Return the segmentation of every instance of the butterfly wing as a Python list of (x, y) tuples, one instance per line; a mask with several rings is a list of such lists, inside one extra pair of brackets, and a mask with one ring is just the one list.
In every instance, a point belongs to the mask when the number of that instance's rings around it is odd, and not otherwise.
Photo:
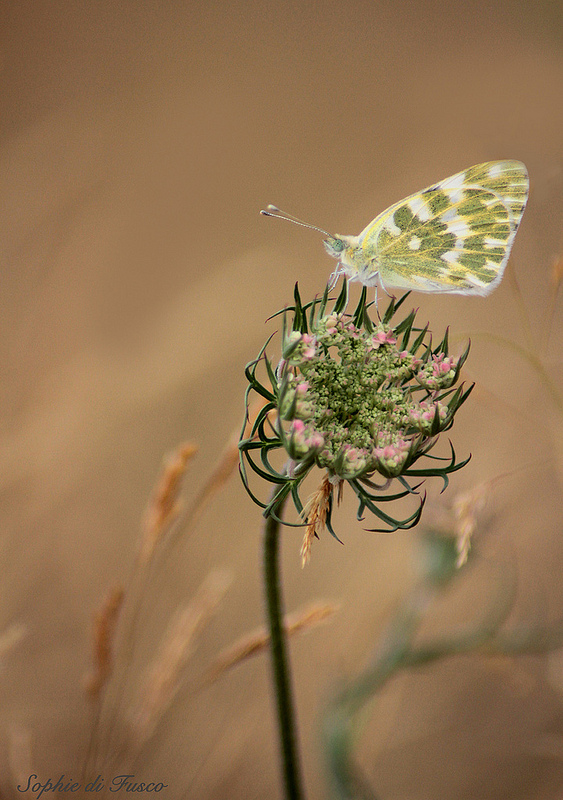
[(369, 224), (358, 238), (361, 255), (357, 280), (371, 284), (377, 272), (382, 285), (428, 292), (442, 292), (486, 295), (500, 282), (527, 200), (529, 183), (526, 168), (521, 162), (509, 160), (485, 163), (472, 167), (409, 197), (390, 207)]

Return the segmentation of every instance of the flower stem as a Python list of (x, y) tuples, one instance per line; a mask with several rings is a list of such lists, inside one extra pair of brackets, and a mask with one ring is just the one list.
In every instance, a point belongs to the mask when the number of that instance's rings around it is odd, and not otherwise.
[[(302, 800), (303, 796), (297, 747), (297, 739), (295, 717), (293, 706), (289, 664), (286, 648), (286, 636), (283, 624), (283, 615), (279, 561), (279, 542), (280, 522), (270, 515), (264, 524), (264, 583), (270, 638), (273, 682), (276, 698), (279, 734), (286, 800)], [(276, 516), (281, 514), (283, 502), (275, 507)]]

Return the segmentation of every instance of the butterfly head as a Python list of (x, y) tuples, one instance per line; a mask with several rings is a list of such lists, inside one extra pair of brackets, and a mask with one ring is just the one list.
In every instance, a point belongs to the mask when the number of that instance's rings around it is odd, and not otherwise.
[(334, 258), (339, 259), (346, 248), (347, 244), (344, 239), (336, 236), (331, 236), (323, 241), (324, 245), (327, 252), (330, 256)]
[(348, 274), (355, 274), (364, 264), (365, 258), (361, 250), (359, 238), (354, 236), (330, 235), (324, 242), (325, 249), (330, 256), (337, 259)]

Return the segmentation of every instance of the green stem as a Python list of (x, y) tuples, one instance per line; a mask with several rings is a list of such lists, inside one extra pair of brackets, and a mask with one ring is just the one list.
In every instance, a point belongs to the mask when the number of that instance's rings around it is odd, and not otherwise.
[[(297, 748), (296, 725), (292, 697), (289, 664), (286, 649), (286, 636), (283, 624), (283, 615), (279, 561), (279, 541), (280, 523), (271, 516), (266, 518), (264, 529), (264, 580), (269, 629), (273, 679), (276, 698), (279, 732), (286, 800), (299, 800), (303, 797)], [(281, 514), (283, 502), (275, 507), (276, 516)]]

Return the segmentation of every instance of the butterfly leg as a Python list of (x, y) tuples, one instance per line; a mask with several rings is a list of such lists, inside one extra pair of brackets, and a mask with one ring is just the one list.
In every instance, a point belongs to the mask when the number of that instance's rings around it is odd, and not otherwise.
[(328, 284), (329, 292), (333, 289), (337, 282), (340, 275), (344, 273), (345, 271), (340, 263), (339, 263), (337, 267), (330, 276)]
[(380, 285), (383, 291), (388, 297), (392, 297), (386, 289), (382, 281), (380, 276), (378, 276), (378, 280), (375, 284), (375, 307), (379, 318), (381, 319), (379, 314), (378, 307), (378, 285)]
[[(378, 282), (381, 287), (381, 288), (386, 295), (390, 298), (394, 296), (389, 293), (385, 287), (383, 282), (380, 276), (378, 276)], [(376, 285), (376, 297), (377, 295), (377, 283)]]

